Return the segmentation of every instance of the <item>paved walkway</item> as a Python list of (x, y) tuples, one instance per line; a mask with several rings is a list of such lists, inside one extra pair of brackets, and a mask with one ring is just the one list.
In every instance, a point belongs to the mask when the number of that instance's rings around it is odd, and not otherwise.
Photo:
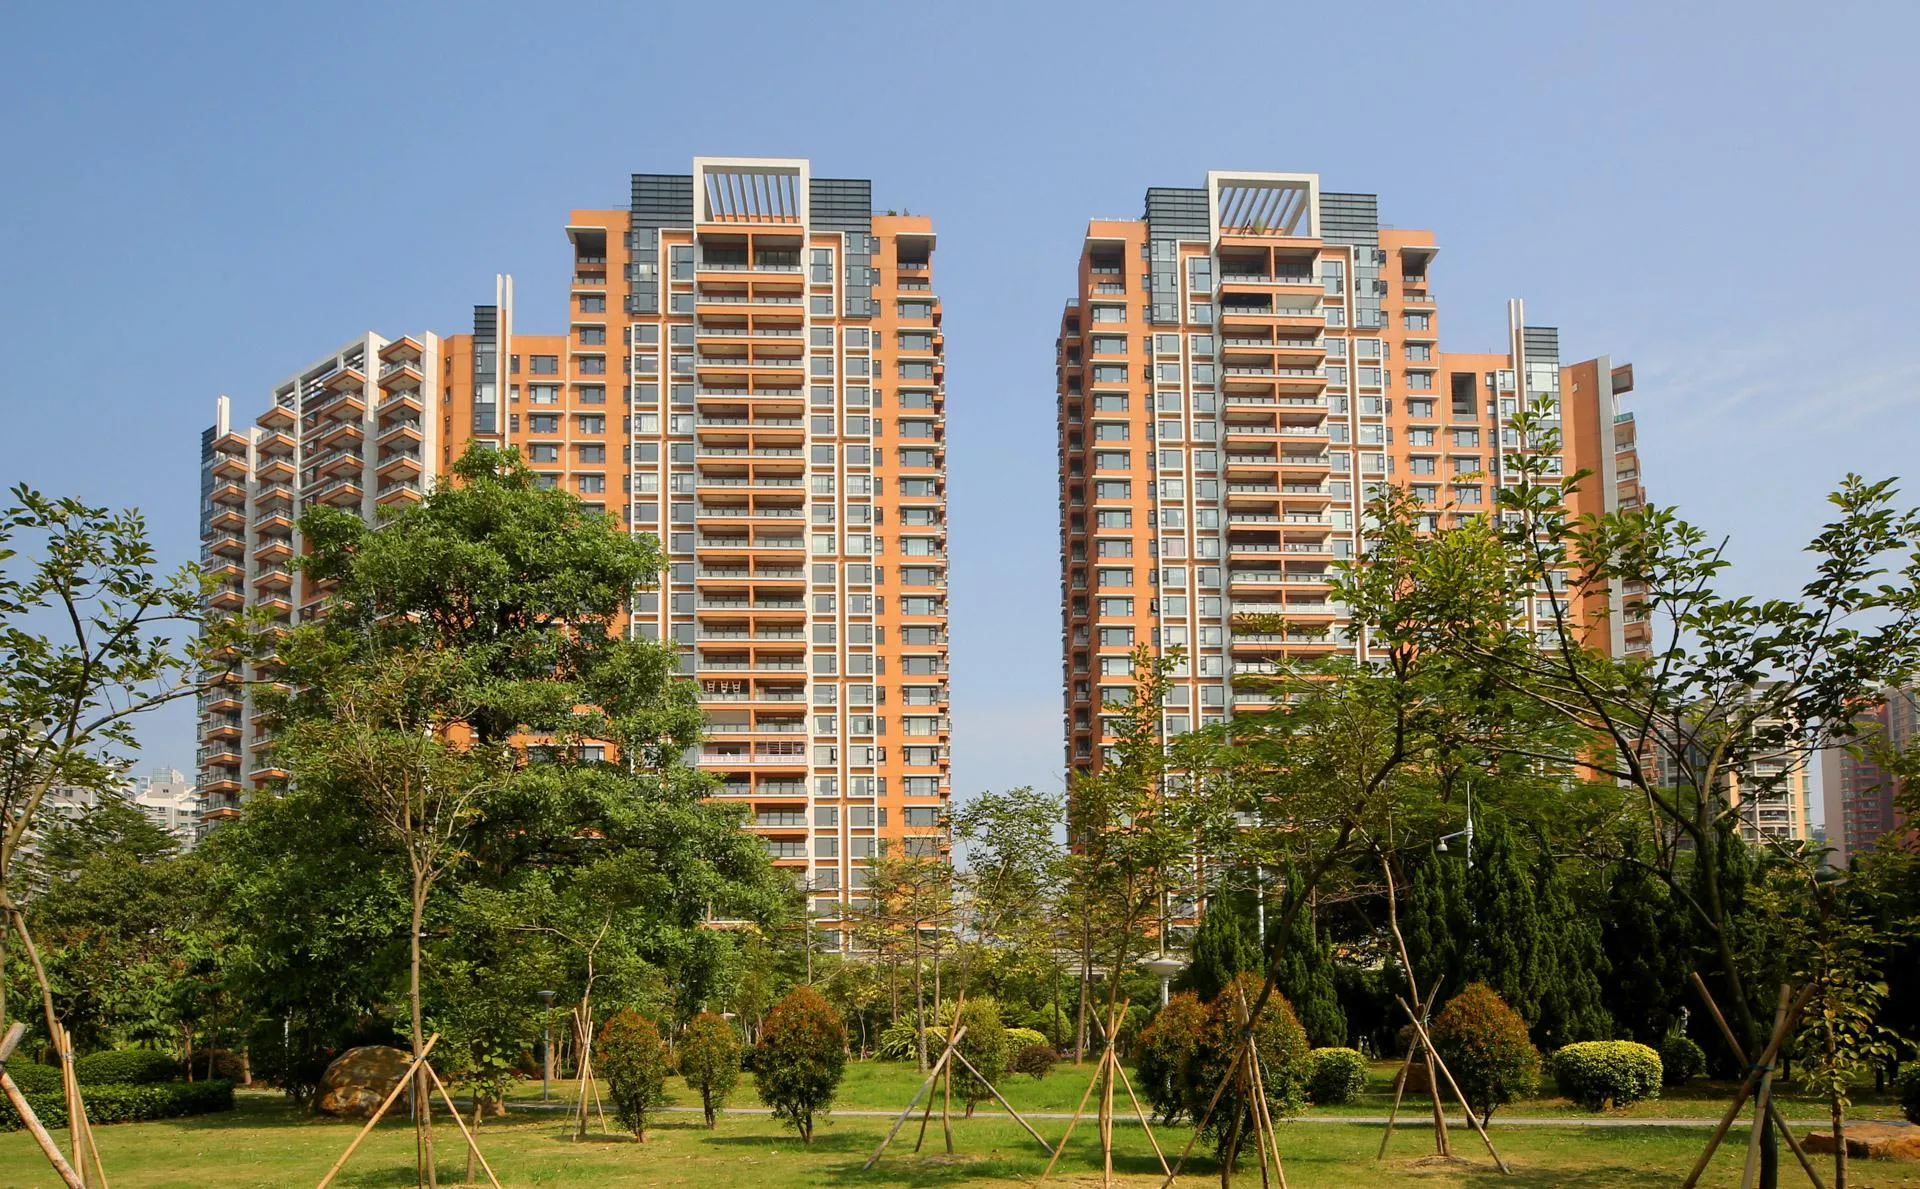
[[(1663, 1128), (1712, 1128), (1718, 1119), (1596, 1116), (1526, 1116), (1497, 1114), (1488, 1126), (1495, 1130), (1511, 1127)], [(1389, 1121), (1385, 1115), (1325, 1115), (1304, 1115), (1286, 1121), (1282, 1125), (1340, 1125), (1383, 1126)], [(831, 1116), (862, 1118), (894, 1118), (901, 1112), (834, 1107)], [(510, 1102), (511, 1110), (550, 1111), (572, 1111), (572, 1103)], [(1405, 1115), (1396, 1120), (1396, 1127), (1420, 1128), (1432, 1126), (1430, 1110), (1413, 1115)], [(1022, 1114), (1029, 1120), (1069, 1121), (1073, 1117), (1069, 1111), (1029, 1111)], [(983, 1105), (974, 1118), (990, 1120), (1003, 1112)], [(1448, 1113), (1449, 1127), (1467, 1129), (1467, 1125), (1457, 1111)], [(731, 1107), (721, 1113), (739, 1115), (764, 1113), (753, 1108)], [(666, 1107), (669, 1113), (700, 1114), (700, 1107)], [(1138, 1125), (1132, 1115), (1116, 1113), (1116, 1122)], [(1810, 1126), (1822, 1125), (1822, 1118), (1788, 1120)], [(1739, 1128), (1745, 1125), (1745, 1116), (1734, 1125)]]

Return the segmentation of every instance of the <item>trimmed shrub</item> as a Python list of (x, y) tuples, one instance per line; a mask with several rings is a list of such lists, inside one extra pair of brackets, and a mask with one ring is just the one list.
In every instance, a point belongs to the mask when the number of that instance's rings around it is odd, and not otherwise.
[[(1309, 1069), (1307, 1036), (1287, 998), (1276, 992), (1269, 997), (1253, 1028), (1267, 1108), (1276, 1119), (1293, 1116), (1304, 1106)], [(1250, 1009), (1263, 989), (1261, 976), (1243, 971), (1208, 1005), (1205, 1037), (1196, 1061), (1199, 1081), (1188, 1083), (1194, 1092), (1187, 1105), (1189, 1115), (1198, 1119), (1238, 1055), (1243, 1005)], [(1257, 1134), (1252, 1117), (1253, 1102), (1243, 1093), (1239, 1078), (1227, 1080), (1209, 1127), (1220, 1160), (1231, 1169), (1241, 1151)]]
[[(129, 1123), (194, 1115), (234, 1109), (233, 1084), (226, 1081), (133, 1084), (105, 1084), (86, 1087), (84, 1093), (89, 1121), (95, 1124)], [(22, 1092), (41, 1123), (52, 1131), (67, 1127), (68, 1119), (64, 1094), (59, 1085), (57, 1078), (52, 1090), (34, 1093)], [(10, 1104), (0, 1099), (0, 1129), (15, 1130), (22, 1124)]]
[(1169, 1125), (1181, 1118), (1192, 1095), (1191, 1084), (1196, 1076), (1195, 1059), (1205, 1034), (1206, 1010), (1193, 992), (1179, 992), (1162, 1007), (1140, 1037), (1136, 1066), (1138, 1087), (1161, 1122)]
[(653, 1021), (627, 1008), (610, 1017), (600, 1033), (596, 1058), (597, 1072), (605, 1078), (618, 1121), (644, 1144), (647, 1123), (666, 1103), (664, 1084), (668, 1064), (665, 1046)]
[(1920, 1124), (1920, 1064), (1910, 1065), (1895, 1080), (1895, 1088), (1904, 1117), (1911, 1123)]
[(1019, 1027), (1009, 1027), (1005, 1029), (1007, 1051), (1009, 1062), (1015, 1054), (1026, 1048), (1038, 1045), (1053, 1047), (1046, 1036), (1034, 1029)]
[(703, 1115), (710, 1130), (716, 1126), (717, 1114), (737, 1082), (741, 1067), (741, 1046), (733, 1027), (722, 1016), (702, 1011), (687, 1026), (678, 1051), (679, 1070), (690, 1088), (701, 1093)]
[(6, 1071), (23, 1094), (30, 1096), (48, 1093), (59, 1094), (63, 1092), (61, 1072), (57, 1067), (35, 1063), (18, 1056), (6, 1062)]
[(1007, 1063), (1008, 1073), (1027, 1074), (1039, 1081), (1049, 1075), (1058, 1058), (1056, 1050), (1048, 1043), (1025, 1045), (1017, 1051)]
[(775, 1117), (794, 1127), (807, 1145), (813, 1137), (815, 1115), (829, 1110), (846, 1064), (846, 1039), (843, 1019), (827, 1000), (809, 986), (799, 986), (778, 1002), (767, 1016), (756, 1051), (756, 1087), (763, 1102), (771, 1108)]
[(1554, 1056), (1554, 1068), (1561, 1092), (1580, 1105), (1591, 1110), (1619, 1107), (1658, 1096), (1663, 1071), (1660, 1055), (1650, 1047), (1630, 1041), (1592, 1041), (1563, 1046)]
[(1706, 1069), (1706, 1055), (1699, 1045), (1683, 1033), (1672, 1032), (1663, 1039), (1659, 1048), (1659, 1055), (1662, 1066), (1662, 1083), (1666, 1086), (1678, 1086), (1704, 1074)]
[(1355, 1049), (1331, 1046), (1309, 1050), (1308, 1057), (1310, 1069), (1307, 1091), (1310, 1100), (1317, 1105), (1333, 1105), (1351, 1102), (1365, 1087), (1367, 1066), (1365, 1057)]
[(184, 1079), (184, 1067), (177, 1057), (161, 1051), (136, 1049), (97, 1052), (80, 1057), (75, 1061), (75, 1072), (81, 1085), (113, 1084), (120, 1085), (149, 1084)]
[(1434, 1020), (1429, 1035), (1472, 1108), (1486, 1119), (1497, 1107), (1537, 1093), (1540, 1084), (1541, 1056), (1530, 1040), (1526, 1021), (1485, 983), (1474, 982), (1450, 999)]
[(992, 1096), (991, 1086), (998, 1082), (1005, 1072), (1007, 1052), (1007, 1034), (1001, 1020), (998, 1004), (991, 998), (982, 997), (967, 1000), (960, 1009), (955, 1025), (966, 1028), (955, 1050), (973, 1066), (972, 1071), (955, 1061), (953, 1087), (965, 1103), (965, 1116), (971, 1117), (978, 1102)]

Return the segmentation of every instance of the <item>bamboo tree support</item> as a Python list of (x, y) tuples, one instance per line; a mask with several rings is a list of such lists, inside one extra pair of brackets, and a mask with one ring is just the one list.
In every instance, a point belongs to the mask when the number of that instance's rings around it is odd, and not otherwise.
[(992, 1096), (1022, 1127), (1033, 1138), (1051, 1155), (1053, 1150), (1028, 1122), (970, 1062), (964, 1055), (956, 1050), (953, 1055), (954, 1059), (964, 1066), (989, 1092)]
[(428, 1039), (419, 1056), (412, 1058), (393, 1088), (346, 1149), (319, 1182), (315, 1189), (325, 1189), (335, 1178), (378, 1123), (383, 1118), (404, 1089), (409, 1087), (419, 1066), (425, 1062), (441, 1035), (436, 1032)]
[(27, 1025), (16, 1021), (0, 1041), (0, 1088), (47, 1159), (68, 1189), (86, 1189), (82, 1180), (36, 1115), (22, 1093), (4, 1069), (4, 1061), (10, 1057), (24, 1035)]
[[(932, 1088), (940, 1073), (946, 1059), (944, 1051), (941, 1060), (922, 1083), (906, 1107), (896, 1119), (888, 1133), (863, 1166), (863, 1171), (870, 1170), (894, 1139), (922, 1097)], [(965, 1027), (959, 1027), (949, 1042), (949, 1050), (965, 1032)]]
[[(1764, 1136), (1770, 1124), (1767, 1109), (1771, 1101), (1771, 1090), (1774, 1077), (1774, 1066), (1769, 1061), (1761, 1072), (1756, 1101), (1753, 1124), (1750, 1128), (1746, 1158), (1740, 1189), (1747, 1189), (1756, 1183)], [(1786, 1026), (1786, 1016), (1790, 1003), (1790, 989), (1783, 984), (1776, 1011), (1775, 1030), (1783, 1030)]]
[[(1239, 987), (1235, 983), (1235, 989), (1241, 1023), (1248, 1027), (1247, 1065), (1251, 1086), (1251, 1100), (1255, 1122), (1257, 1144), (1270, 1146), (1274, 1172), (1281, 1189), (1288, 1189), (1279, 1147), (1277, 1130), (1274, 1124), (1265, 1091), (1264, 1078), (1259, 1061), (1257, 1042), (1254, 1038), (1250, 1012)], [(1267, 1147), (1262, 1145), (1259, 1149), (1262, 1167), (1263, 1189), (1267, 1183)]]
[(470, 1160), (477, 1159), (494, 1189), (502, 1189), (500, 1183), (480, 1150), (475, 1137), (467, 1128), (451, 1095), (437, 1073), (430, 1064), (424, 1064), (425, 1070), (437, 1089), (468, 1146)]
[[(1396, 1000), (1409, 1017), (1431, 1061), (1438, 1066), (1440, 1073), (1444, 1075), (1470, 1125), (1480, 1137), (1502, 1173), (1511, 1175), (1512, 1170), (1494, 1146), (1482, 1123), (1475, 1115), (1461, 1090), (1420, 1020), (1403, 998), (1396, 996)], [(1438, 1092), (1436, 1087), (1435, 1094), (1437, 1102)]]
[(1123, 1017), (1130, 1000), (1119, 1005), (1105, 1022), (1094, 1016), (1093, 1023), (1102, 1029), (1103, 1046), (1092, 1077), (1060, 1141), (1051, 1149), (1049, 1163), (1034, 1184), (1039, 1185), (1048, 1178), (1067, 1145), (1097, 1087), (1102, 1091), (1102, 1103), (1097, 1109), (1097, 1128), (1102, 1140), (1103, 1183), (1110, 1184), (1112, 1175), (1113, 1084), (1117, 1080), (1124, 1089), (1164, 1171), (1171, 1175), (1164, 1153), (1153, 1134), (1147, 1117), (1128, 1081), (1117, 1051), (1117, 1020)]
[(1170, 1171), (1164, 1154), (1153, 1133), (1148, 1119), (1132, 1087), (1122, 1064), (1117, 1063), (1116, 1067), (1119, 1074), (1121, 1084), (1133, 1106), (1136, 1117), (1146, 1134), (1164, 1173)]
[[(1396, 1079), (1394, 1100), (1376, 1157), (1376, 1162), (1384, 1159), (1394, 1128), (1407, 1081), (1410, 1077), (1414, 1062), (1423, 1050), (1422, 1046), (1410, 1044), (1399, 1074)], [(1438, 993), (1439, 988), (1437, 979), (1422, 1006), (1422, 1018), (1429, 1016)]]
[(108, 1189), (108, 1184), (91, 1128), (75, 1065), (75, 1056), (70, 1034), (57, 1022), (54, 1026), (54, 1041), (62, 1069), (64, 1097), (68, 1108), (72, 1162), (84, 1185), (91, 1189)]
[[(964, 1006), (965, 993), (964, 986), (956, 1002), (953, 1028), (949, 1029), (949, 1037), (932, 1072), (934, 1076), (945, 1076), (944, 1084), (950, 1105), (950, 1058), (957, 1050), (959, 1037), (952, 1034), (956, 1029), (962, 1031), (959, 1024), (960, 1009)], [(933, 1106), (933, 1098), (930, 1094), (925, 1107), (913, 1151), (919, 1154), (924, 1142)], [(951, 1131), (947, 1113), (948, 1108), (943, 1106), (943, 1128), (947, 1133), (947, 1152), (952, 1155)], [(924, 1029), (917, 1043), (924, 1045)]]
[[(1775, 1026), (1768, 1043), (1755, 1064), (1750, 1065), (1738, 1091), (1718, 1122), (1707, 1144), (1682, 1184), (1682, 1189), (1691, 1189), (1698, 1181), (1740, 1110), (1755, 1089), (1763, 1073), (1770, 1073), (1788, 1030), (1811, 998), (1816, 986), (1810, 981), (1793, 1000), (1784, 1012), (1776, 1014)], [(1767, 1123), (1767, 1115), (1756, 1109), (1754, 1127), (1756, 1132)], [(1783, 1004), (1791, 993), (1790, 988), (1783, 984), (1781, 995)], [(1743, 1189), (1751, 1183), (1743, 1178)]]
[(603, 1134), (610, 1134), (609, 1128), (593, 1071), (592, 1018), (590, 1007), (584, 1002), (572, 1013), (574, 1026), (578, 1090), (574, 1139), (578, 1140), (586, 1138), (592, 1110), (598, 1112)]
[[(1779, 1130), (1816, 1189), (1825, 1189), (1825, 1184), (1809, 1155), (1779, 1112), (1778, 1105), (1769, 1099), (1767, 1106), (1767, 1115)], [(1691, 973), (1690, 978), (1736, 1059), (1743, 1067), (1749, 1065), (1746, 1053), (1728, 1024), (1703, 980), (1696, 971)]]

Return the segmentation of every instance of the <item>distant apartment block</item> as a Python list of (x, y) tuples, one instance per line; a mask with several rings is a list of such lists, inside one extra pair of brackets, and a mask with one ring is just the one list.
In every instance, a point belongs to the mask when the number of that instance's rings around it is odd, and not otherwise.
[[(657, 589), (637, 596), (630, 631), (673, 642), (706, 704), (708, 739), (696, 762), (720, 777), (719, 796), (742, 805), (775, 861), (816, 893), (815, 912), (832, 921), (866, 883), (867, 863), (883, 840), (942, 856), (949, 776), (944, 329), (931, 269), (936, 237), (929, 218), (874, 211), (870, 181), (815, 177), (807, 160), (696, 158), (689, 174), (633, 174), (628, 209), (573, 211), (567, 223), (572, 278), (555, 333), (519, 333), (509, 278), (461, 334), (365, 335), (315, 360), (273, 389), (268, 410), (246, 426), (232, 423), (225, 397), (202, 450), (205, 562), (221, 576), (217, 607), (264, 606), (289, 626), (323, 611), (326, 594), (287, 571), (302, 548), (294, 517), (321, 500), (374, 517), (382, 506), (417, 501), (473, 440), (517, 448), (546, 484), (570, 491), (632, 532), (657, 535), (669, 560)], [(280, 777), (252, 695), (238, 687), (202, 702), (201, 776), (216, 816)]]
[(1899, 781), (1878, 759), (1879, 747), (1898, 753), (1911, 749), (1920, 733), (1920, 705), (1913, 690), (1889, 689), (1881, 701), (1861, 715), (1861, 734), (1854, 748), (1830, 748), (1821, 755), (1822, 795), (1830, 863), (1843, 868), (1851, 858), (1875, 846), (1884, 836), (1905, 830), (1908, 822), (1894, 803)]
[[(1553, 473), (1589, 468), (1575, 511), (1600, 511), (1642, 501), (1631, 416), (1618, 407), (1633, 372), (1605, 358), (1563, 365), (1557, 329), (1527, 325), (1520, 302), (1509, 303), (1509, 343), (1492, 353), (1442, 351), (1435, 263), (1441, 250), (1431, 232), (1383, 227), (1375, 195), (1324, 191), (1316, 174), (1213, 172), (1202, 187), (1148, 189), (1143, 218), (1090, 223), (1057, 344), (1066, 759), (1070, 769), (1094, 768), (1113, 739), (1112, 706), (1130, 696), (1133, 646), (1183, 652), (1163, 714), (1167, 737), (1273, 703), (1266, 679), (1295, 659), (1367, 654), (1328, 595), (1333, 566), (1361, 549), (1365, 501), (1379, 483), (1405, 484), (1422, 500), (1429, 529), (1492, 511), (1498, 486), (1516, 481), (1503, 453), (1519, 445), (1508, 421), (1538, 397), (1551, 401), (1563, 439)], [(1565, 609), (1617, 656), (1645, 647), (1645, 627), (1631, 622), (1626, 592), (1611, 592), (1612, 606)], [(1521, 609), (1531, 630), (1545, 631), (1555, 615), (1555, 592), (1542, 588)]]
[(151, 823), (170, 834), (185, 849), (192, 849), (200, 840), (203, 827), (204, 799), (190, 780), (176, 769), (163, 766), (153, 769), (145, 781), (131, 781), (106, 793), (75, 786), (56, 786), (49, 789), (44, 805), (48, 816), (70, 823), (79, 821), (108, 799), (118, 800), (137, 808)]

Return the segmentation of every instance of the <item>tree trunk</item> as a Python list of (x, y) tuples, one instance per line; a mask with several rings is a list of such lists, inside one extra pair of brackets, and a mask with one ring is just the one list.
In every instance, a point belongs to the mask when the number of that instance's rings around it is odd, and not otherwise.
[(1845, 1132), (1844, 1112), (1836, 1095), (1831, 1102), (1831, 1115), (1834, 1146), (1835, 1189), (1847, 1189), (1848, 1181), (1848, 1156)]
[[(418, 1060), (424, 1052), (424, 1024), (421, 994), (421, 933), (428, 885), (416, 872), (413, 882), (409, 946), (409, 1000), (412, 1055)], [(438, 1186), (431, 1131), (431, 1105), (428, 1095), (428, 1079), (424, 1068), (416, 1065), (411, 1093), (416, 1132), (417, 1166), (417, 1182), (434, 1189)]]
[(925, 1016), (924, 970), (920, 955), (919, 934), (917, 924), (915, 928), (913, 951), (915, 1004), (916, 1010), (916, 1050), (918, 1071), (923, 1074), (927, 1071), (927, 1056), (925, 1032), (926, 1025)]

